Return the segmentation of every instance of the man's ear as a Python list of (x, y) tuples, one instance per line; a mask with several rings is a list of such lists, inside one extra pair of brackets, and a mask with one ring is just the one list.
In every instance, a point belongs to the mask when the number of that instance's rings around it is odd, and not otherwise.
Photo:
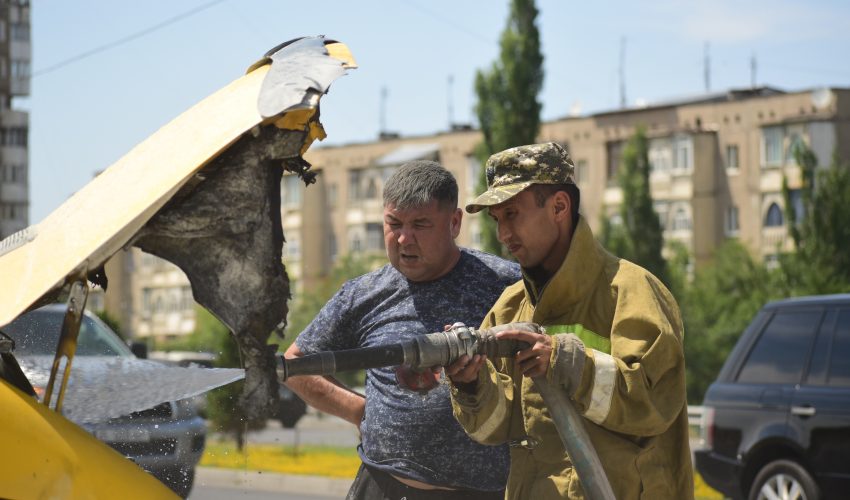
[(553, 196), (553, 207), (555, 218), (559, 221), (566, 218), (571, 220), (571, 200), (565, 191), (557, 191)]
[(458, 238), (461, 227), (463, 214), (463, 211), (458, 207), (452, 215), (450, 223), (451, 233), (453, 238)]

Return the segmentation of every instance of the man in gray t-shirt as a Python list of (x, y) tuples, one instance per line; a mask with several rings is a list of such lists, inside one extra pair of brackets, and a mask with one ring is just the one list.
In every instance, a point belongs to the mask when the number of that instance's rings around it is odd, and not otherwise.
[[(384, 191), (384, 236), (390, 264), (345, 283), (289, 348), (286, 358), (328, 350), (339, 350), (393, 343), (444, 329), (444, 325), (459, 321), (476, 327), (507, 285), (520, 280), (518, 265), (482, 252), (458, 248), (454, 241), (459, 233), (462, 213), (457, 207), (457, 185), (452, 175), (437, 163), (417, 160), (401, 166), (387, 182)], [(360, 427), (362, 440), (357, 449), (363, 462), (347, 498), (354, 499), (406, 498), (410, 500), (435, 498), (502, 499), (509, 463), (507, 448), (479, 445), (470, 439), (453, 417), (447, 385), (443, 384), (423, 395), (400, 387), (393, 368), (367, 370), (365, 398), (326, 378), (317, 376), (293, 377), (286, 384), (315, 408), (338, 416)]]

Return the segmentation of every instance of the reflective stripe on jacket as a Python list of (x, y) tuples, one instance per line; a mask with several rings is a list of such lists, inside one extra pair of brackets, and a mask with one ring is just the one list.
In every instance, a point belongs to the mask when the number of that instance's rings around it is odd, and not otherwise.
[[(519, 282), (507, 288), (485, 319), (482, 328), (519, 321), (531, 321), (548, 327), (549, 333), (572, 332), (583, 341), (585, 361), (579, 385), (573, 390), (572, 401), (585, 419), (586, 427), (618, 500), (643, 499), (692, 499), (694, 491), (688, 432), (682, 323), (676, 302), (661, 282), (643, 268), (609, 254), (598, 244), (585, 220), (580, 218), (565, 262), (537, 296), (531, 283)], [(547, 409), (530, 379), (515, 371), (512, 359), (488, 361), (480, 373), (475, 395), (452, 389), (452, 401), (456, 417), (473, 439), (486, 444), (526, 441), (532, 445), (512, 447), (507, 499), (585, 498)], [(548, 378), (554, 381), (551, 371), (560, 353), (555, 349)]]

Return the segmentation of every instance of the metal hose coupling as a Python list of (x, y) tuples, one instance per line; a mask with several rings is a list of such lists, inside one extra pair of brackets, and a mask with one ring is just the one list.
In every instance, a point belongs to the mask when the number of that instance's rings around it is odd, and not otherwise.
[(293, 376), (306, 375), (332, 375), (339, 372), (363, 369), (402, 365), (417, 371), (423, 371), (432, 367), (449, 365), (464, 355), (471, 357), (477, 354), (484, 354), (492, 359), (512, 356), (521, 349), (527, 347), (525, 343), (512, 340), (495, 338), (498, 332), (508, 330), (523, 330), (533, 332), (543, 332), (542, 327), (533, 323), (518, 322), (498, 326), (490, 329), (478, 330), (456, 322), (449, 330), (423, 335), (395, 344), (336, 351), (328, 351), (287, 359), (281, 356), (277, 359), (279, 380), (284, 381)]

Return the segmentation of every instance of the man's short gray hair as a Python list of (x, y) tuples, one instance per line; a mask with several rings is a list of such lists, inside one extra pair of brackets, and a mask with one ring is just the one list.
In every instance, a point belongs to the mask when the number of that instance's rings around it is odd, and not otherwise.
[(383, 203), (385, 207), (393, 204), (395, 208), (402, 209), (417, 208), (427, 205), (432, 201), (436, 200), (441, 208), (457, 209), (458, 191), (457, 182), (452, 174), (438, 163), (433, 161), (417, 160), (406, 163), (399, 167), (387, 181), (383, 191)]

